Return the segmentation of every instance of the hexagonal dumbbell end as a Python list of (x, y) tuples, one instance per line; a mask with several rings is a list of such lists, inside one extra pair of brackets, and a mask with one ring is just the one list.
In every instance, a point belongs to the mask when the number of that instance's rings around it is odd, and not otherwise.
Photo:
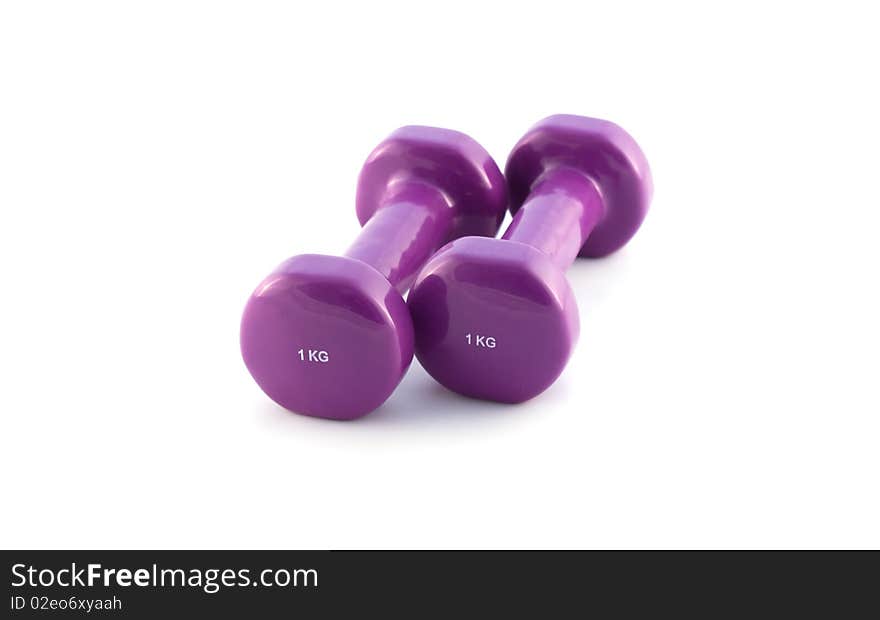
[(536, 124), (515, 146), (509, 158), (506, 173), (514, 219), (501, 239), (465, 237), (445, 246), (424, 267), (410, 293), (409, 304), (416, 331), (416, 354), (423, 367), (444, 386), (463, 395), (502, 402), (520, 402), (538, 395), (553, 383), (568, 361), (580, 329), (575, 299), (563, 272), (577, 256), (600, 257), (619, 249), (633, 236), (645, 217), (652, 192), (651, 176), (645, 157), (634, 140), (621, 128), (607, 121), (563, 115), (550, 117)]
[(413, 351), (413, 325), (401, 294), (430, 255), (446, 241), (464, 235), (495, 235), (507, 205), (506, 189), (500, 170), (484, 149), (467, 135), (448, 130), (424, 127), (403, 127), (384, 140), (367, 159), (358, 181), (357, 214), (364, 228), (345, 256), (301, 255), (285, 261), (257, 287), (246, 306), (241, 325), (241, 349), (246, 366), (265, 393), (283, 407), (299, 413), (333, 419), (354, 419), (375, 410), (389, 397), (411, 362)]

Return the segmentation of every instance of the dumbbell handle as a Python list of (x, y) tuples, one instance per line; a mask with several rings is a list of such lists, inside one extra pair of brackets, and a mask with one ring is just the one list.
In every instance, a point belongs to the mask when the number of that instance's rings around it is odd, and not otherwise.
[(403, 180), (394, 185), (383, 203), (365, 225), (344, 256), (366, 263), (381, 273), (402, 294), (406, 291), (420, 268), (435, 251), (448, 239), (452, 225), (452, 210), (444, 194), (437, 187), (423, 182)]
[(604, 203), (595, 184), (583, 174), (570, 168), (558, 167), (549, 170), (536, 180), (527, 199), (516, 213), (502, 238), (530, 245), (546, 253), (560, 269), (565, 270), (572, 264), (589, 235), (604, 214)]

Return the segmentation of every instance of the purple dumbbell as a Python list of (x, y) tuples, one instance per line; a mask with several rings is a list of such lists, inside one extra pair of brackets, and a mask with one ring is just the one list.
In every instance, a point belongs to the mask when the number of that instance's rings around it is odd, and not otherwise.
[(411, 362), (413, 353), (413, 324), (402, 296), (425, 261), (445, 242), (464, 235), (495, 236), (507, 206), (506, 186), (498, 166), (478, 143), (462, 133), (443, 129), (410, 126), (396, 130), (370, 154), (359, 176), (355, 210), (364, 229), (344, 256), (302, 255), (286, 260), (256, 288), (246, 306), (241, 325), (241, 349), (246, 366), (265, 393), (283, 407), (299, 413), (333, 419), (353, 419), (369, 413), (387, 400)]
[(638, 145), (623, 129), (607, 121), (567, 115), (551, 116), (532, 127), (514, 148), (507, 162), (506, 173), (514, 219), (501, 239), (463, 238), (446, 245), (425, 265), (411, 291), (408, 301), (416, 331), (416, 354), (423, 367), (445, 387), (468, 396), (503, 402), (520, 402), (536, 396), (550, 386), (564, 368), (579, 333), (579, 323), (575, 299), (563, 272), (577, 256), (594, 257), (606, 256), (623, 246), (639, 228), (648, 208), (653, 186), (648, 164)]

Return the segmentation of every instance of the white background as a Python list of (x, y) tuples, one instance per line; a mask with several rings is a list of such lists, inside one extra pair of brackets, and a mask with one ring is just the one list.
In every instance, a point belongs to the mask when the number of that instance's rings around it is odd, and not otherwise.
[[(456, 548), (461, 547), (878, 547), (880, 249), (878, 39), (871, 3), (566, 3), (499, 3), (9, 2), (0, 8), (0, 348), (0, 547)], [(550, 391), (515, 408), (463, 399), (436, 386), (416, 363), (386, 406), (356, 423), (336, 423), (287, 413), (267, 399), (247, 374), (237, 349), (240, 312), (253, 287), (282, 259), (303, 252), (342, 253), (359, 230), (353, 207), (357, 171), (371, 148), (395, 127), (413, 123), (457, 128), (478, 139), (502, 164), (515, 141), (535, 120), (560, 112), (609, 118), (639, 140), (652, 166), (657, 191), (646, 223), (628, 248), (605, 261), (579, 262), (569, 272), (582, 314), (582, 338), (566, 371)]]

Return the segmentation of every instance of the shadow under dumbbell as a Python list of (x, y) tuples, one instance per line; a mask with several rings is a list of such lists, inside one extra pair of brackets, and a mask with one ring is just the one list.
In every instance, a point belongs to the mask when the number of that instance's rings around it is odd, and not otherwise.
[(390, 399), (375, 411), (359, 419), (351, 421), (341, 421), (298, 415), (268, 401), (261, 412), (265, 423), (274, 429), (290, 429), (322, 428), (359, 434), (358, 430), (395, 428), (400, 430), (433, 432), (439, 428), (450, 429), (455, 433), (457, 428), (466, 433), (488, 426), (503, 426), (509, 429), (512, 422), (524, 421), (533, 416), (546, 415), (548, 407), (554, 409), (554, 404), (569, 398), (567, 381), (561, 381), (536, 398), (520, 404), (509, 404), (473, 399), (451, 392), (433, 380), (415, 360), (406, 376)]
[(522, 410), (522, 406), (472, 399), (455, 393), (445, 388), (432, 379), (418, 363), (415, 359), (409, 372), (391, 398), (373, 413), (363, 419), (363, 424), (388, 425), (409, 425), (450, 422), (467, 424), (494, 418), (508, 418)]

